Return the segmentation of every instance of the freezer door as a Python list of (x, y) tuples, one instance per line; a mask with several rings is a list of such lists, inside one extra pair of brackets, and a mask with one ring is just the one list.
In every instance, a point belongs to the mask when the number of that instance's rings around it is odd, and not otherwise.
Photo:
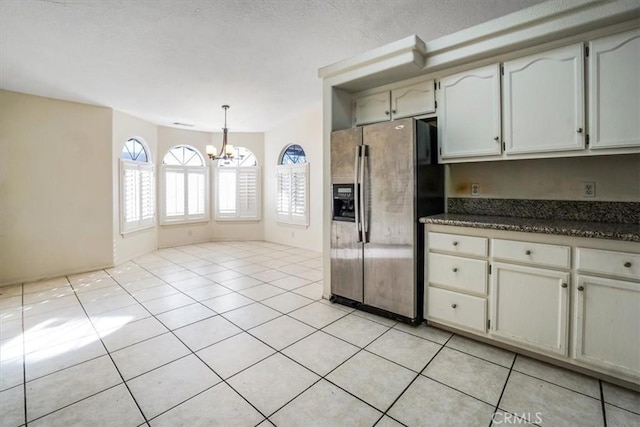
[(363, 197), (365, 206), (361, 207), (366, 237), (364, 247), (364, 300), (365, 304), (386, 310), (412, 319), (417, 316), (415, 265), (415, 187), (415, 132), (413, 119), (409, 118), (364, 127), (363, 142), (365, 148)]
[[(331, 294), (351, 299), (363, 303), (363, 285), (362, 244), (359, 231), (359, 217), (355, 222), (332, 221), (331, 230)], [(357, 177), (358, 167), (358, 159), (356, 155), (361, 146), (362, 136), (362, 128), (334, 131), (331, 136), (331, 184), (355, 183), (354, 190), (358, 191)]]
[(361, 145), (362, 141), (362, 128), (356, 128), (336, 131), (331, 134), (331, 184), (339, 183), (337, 184), (355, 183), (355, 154), (357, 146)]
[(358, 235), (355, 223), (351, 222), (347, 222), (333, 221), (331, 231), (331, 294), (343, 297), (359, 302), (363, 302), (363, 285), (362, 244), (356, 240)]

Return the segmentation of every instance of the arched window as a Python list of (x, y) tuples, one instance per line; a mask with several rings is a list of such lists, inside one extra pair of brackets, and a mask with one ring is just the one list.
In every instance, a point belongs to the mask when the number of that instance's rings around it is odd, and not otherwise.
[(215, 220), (254, 221), (261, 219), (260, 169), (255, 156), (250, 150), (244, 147), (234, 147), (233, 157), (229, 159), (220, 159), (216, 161), (215, 176)]
[(162, 174), (161, 224), (170, 224), (209, 221), (209, 212), (208, 169), (205, 163), (204, 158), (198, 150), (186, 145), (177, 145), (168, 150), (163, 159), (161, 168)]
[(282, 154), (280, 161), (280, 165), (291, 164), (306, 163), (306, 155), (303, 148), (299, 145), (293, 144), (286, 147)]
[(130, 138), (124, 143), (120, 161), (120, 230), (123, 234), (155, 226), (155, 187), (154, 168), (150, 158), (150, 153), (144, 141), (140, 138)]
[(288, 146), (282, 151), (279, 164), (276, 168), (277, 179), (276, 180), (277, 189), (276, 194), (276, 210), (278, 222), (309, 226), (309, 167), (304, 150), (300, 145), (293, 144)]

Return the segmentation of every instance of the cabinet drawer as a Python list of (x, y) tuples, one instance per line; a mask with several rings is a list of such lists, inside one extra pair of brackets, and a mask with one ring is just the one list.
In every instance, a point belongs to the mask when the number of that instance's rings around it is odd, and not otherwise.
[(470, 292), (487, 295), (487, 261), (471, 259), (445, 255), (434, 253), (428, 254), (428, 278), (430, 284), (436, 284)]
[(428, 234), (428, 241), (429, 249), (432, 250), (444, 251), (467, 255), (483, 256), (487, 256), (487, 238), (440, 233), (430, 232)]
[(619, 252), (589, 249), (577, 248), (576, 264), (578, 271), (595, 273), (640, 280), (640, 254), (625, 253)]
[(487, 303), (486, 299), (462, 294), (441, 289), (429, 287), (427, 293), (427, 317), (431, 320), (455, 324), (484, 332), (486, 331), (486, 313)]
[(507, 240), (493, 239), (491, 251), (493, 258), (510, 261), (514, 261), (545, 266), (549, 266), (561, 268), (570, 268), (570, 257), (571, 249), (567, 246), (563, 246)]

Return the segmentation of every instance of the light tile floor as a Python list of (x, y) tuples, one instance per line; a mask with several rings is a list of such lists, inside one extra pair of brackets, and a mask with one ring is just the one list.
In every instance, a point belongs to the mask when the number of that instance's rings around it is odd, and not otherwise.
[(231, 242), (199, 244), (157, 251), (115, 268), (0, 289), (0, 426), (111, 426), (353, 426), (487, 426), (530, 422), (546, 426), (604, 426), (640, 426), (640, 394), (427, 326), (412, 327), (322, 300), (321, 258), (318, 253), (265, 242)]

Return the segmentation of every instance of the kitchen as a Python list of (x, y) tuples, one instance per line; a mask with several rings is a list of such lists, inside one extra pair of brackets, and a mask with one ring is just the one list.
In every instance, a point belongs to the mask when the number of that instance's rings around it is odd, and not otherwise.
[[(265, 132), (238, 132), (241, 107), (233, 100), (230, 141), (250, 148), (263, 168), (262, 221), (158, 225), (124, 236), (119, 229), (119, 169), (123, 143), (134, 134), (144, 138), (160, 172), (165, 152), (179, 142), (203, 154), (207, 144), (219, 145), (223, 134), (150, 121), (109, 104), (105, 107), (0, 90), (0, 127), (10, 185), (0, 213), (9, 224), (0, 246), (1, 315), (0, 413), (8, 425), (116, 424), (121, 425), (487, 425), (531, 423), (542, 425), (636, 425), (640, 417), (638, 386), (638, 205), (640, 198), (637, 91), (638, 1), (559, 1), (547, 3), (425, 43), (415, 35), (321, 69), (324, 105)], [(275, 219), (275, 173), (285, 143), (299, 142), (310, 160), (310, 228), (279, 223)], [(133, 12), (143, 10), (150, 20), (172, 8), (182, 25), (209, 32), (222, 4), (206, 2), (125, 3), (118, 10), (142, 28), (159, 29)], [(38, 2), (29, 7), (55, 9), (62, 15), (101, 9), (99, 2), (83, 10), (81, 2)], [(302, 7), (292, 2), (255, 2), (255, 12), (279, 12), (272, 4)], [(245, 23), (276, 21), (255, 13)], [(597, 102), (593, 82), (608, 88)], [(203, 169), (213, 171), (214, 163), (202, 155)], [(595, 138), (597, 124), (608, 139)], [(74, 170), (86, 180), (61, 173)], [(330, 8), (340, 3), (313, 2)], [(217, 128), (219, 120), (201, 120)], [(300, 97), (289, 96), (290, 108)], [(75, 86), (70, 74), (63, 82)]]
[[(325, 156), (332, 160), (324, 193), (337, 202), (336, 192), (347, 185), (353, 209), (348, 220), (332, 212), (325, 215), (325, 296), (339, 303), (415, 324), (424, 319), (431, 325), (637, 389), (640, 374), (640, 206), (638, 199), (640, 180), (639, 76), (640, 36), (636, 12), (625, 15), (622, 4), (618, 10), (595, 6), (577, 18), (550, 14), (523, 18), (517, 25), (505, 22), (501, 28), (478, 28), (476, 32), (426, 43), (414, 36), (319, 70), (324, 82)], [(443, 169), (444, 183), (432, 176), (432, 200), (419, 199), (421, 152), (433, 153), (426, 163)], [(385, 179), (409, 183), (415, 192), (385, 201), (375, 201)], [(405, 220), (414, 227), (405, 232), (404, 253), (413, 253), (413, 263), (404, 261), (392, 235), (403, 232), (398, 219), (379, 218), (402, 208)], [(427, 123), (437, 127), (437, 147), (421, 141), (419, 129)], [(402, 149), (401, 129), (413, 126), (409, 148)], [(382, 143), (366, 134), (380, 133), (383, 125), (388, 129)], [(388, 284), (386, 298), (380, 299), (380, 279)], [(403, 157), (409, 160), (399, 169), (388, 169)], [(406, 292), (403, 304), (390, 301)], [(385, 228), (385, 237), (368, 231)], [(394, 147), (383, 151), (385, 143)]]

